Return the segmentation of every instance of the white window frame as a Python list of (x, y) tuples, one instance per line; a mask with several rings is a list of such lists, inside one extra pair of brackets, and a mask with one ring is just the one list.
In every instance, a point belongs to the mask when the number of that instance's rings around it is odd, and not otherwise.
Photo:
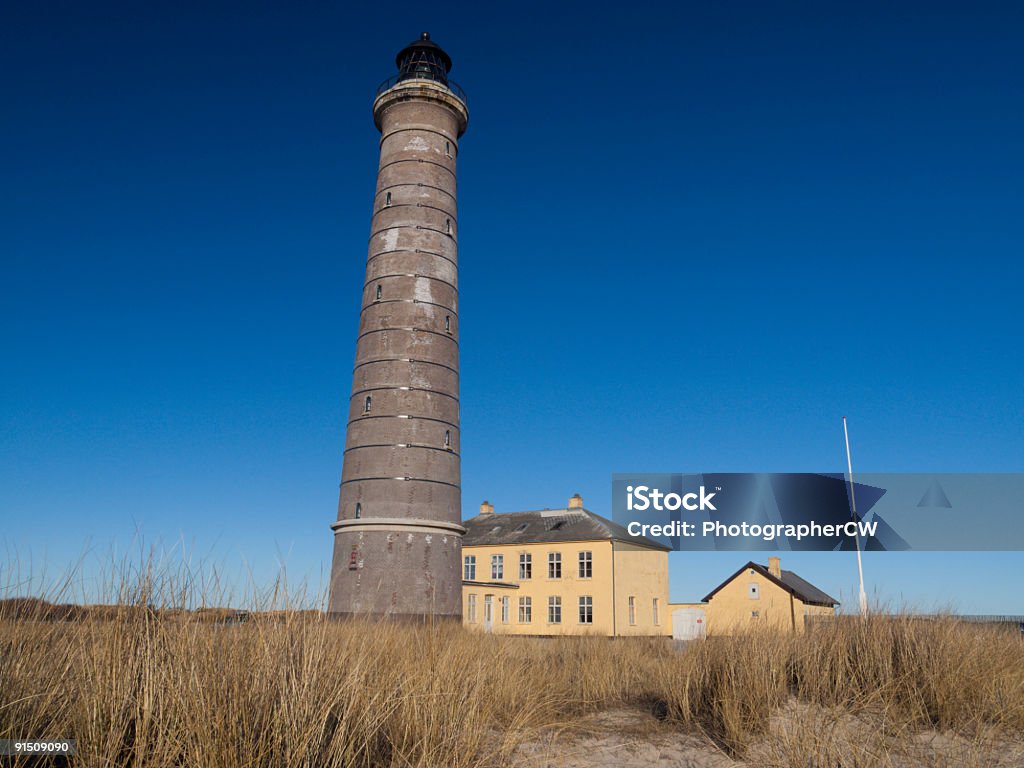
[(476, 610), (477, 606), (476, 595), (472, 593), (468, 595), (467, 602), (467, 616), (469, 623), (476, 623), (477, 619), (477, 614)]
[(473, 581), (476, 579), (476, 559), (475, 555), (464, 555), (464, 580)]
[(532, 622), (532, 599), (529, 597), (520, 597), (519, 600), (518, 610), (519, 614), (519, 624), (528, 624)]
[(520, 553), (519, 562), (519, 576), (520, 580), (528, 580), (532, 579), (532, 553)]
[(579, 623), (585, 625), (593, 625), (594, 621), (593, 612), (593, 596), (580, 596), (579, 601)]
[(562, 577), (562, 558), (560, 552), (548, 552), (548, 578), (554, 580), (560, 580)]
[(504, 578), (503, 573), (503, 554), (491, 555), (491, 580), (500, 580)]
[(592, 551), (580, 551), (578, 554), (578, 577), (581, 579), (591, 579), (593, 575)]
[(548, 602), (548, 624), (562, 624), (562, 602), (560, 596), (550, 596)]

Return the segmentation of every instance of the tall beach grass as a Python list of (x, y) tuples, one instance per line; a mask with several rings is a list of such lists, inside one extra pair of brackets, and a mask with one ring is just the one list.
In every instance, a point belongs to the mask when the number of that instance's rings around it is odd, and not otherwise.
[[(54, 607), (59, 594), (44, 601), (6, 600), (0, 604), (0, 738), (74, 738), (79, 748), (73, 765), (105, 767), (196, 765), (234, 767), (502, 766), (516, 762), (519, 745), (552, 728), (568, 728), (588, 714), (614, 707), (647, 707), (666, 727), (703, 734), (709, 747), (758, 765), (807, 766), (910, 765), (891, 758), (924, 734), (942, 734), (975, 750), (978, 766), (989, 764), (991, 751), (1024, 735), (1024, 642), (1014, 632), (962, 623), (953, 618), (923, 619), (907, 615), (836, 619), (797, 636), (754, 632), (677, 647), (667, 639), (560, 638), (547, 640), (483, 635), (445, 622), (434, 626), (330, 620), (317, 610), (300, 610), (280, 588), (252, 601), (244, 618), (216, 608), (218, 595), (189, 593), (195, 579), (142, 566), (111, 580), (103, 607)], [(956, 765), (945, 756), (922, 758), (921, 765)]]

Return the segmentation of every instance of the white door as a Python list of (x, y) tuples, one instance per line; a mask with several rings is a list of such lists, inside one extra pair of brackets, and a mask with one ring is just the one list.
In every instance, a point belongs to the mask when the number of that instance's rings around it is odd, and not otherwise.
[(701, 608), (680, 608), (673, 611), (672, 616), (673, 638), (679, 640), (690, 640), (704, 637), (706, 633), (706, 623), (705, 610)]
[(485, 632), (492, 632), (493, 616), (493, 595), (486, 595), (484, 601), (484, 626)]

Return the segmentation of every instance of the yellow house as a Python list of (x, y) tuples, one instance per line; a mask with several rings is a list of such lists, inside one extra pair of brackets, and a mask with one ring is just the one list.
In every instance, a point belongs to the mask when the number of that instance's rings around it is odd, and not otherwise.
[(492, 633), (544, 636), (593, 634), (608, 636), (671, 635), (671, 619), (668, 613), (668, 548), (649, 539), (630, 536), (624, 527), (584, 509), (582, 498), (576, 493), (565, 508), (495, 514), (493, 505), (485, 501), (478, 516), (463, 522), (467, 530), (463, 540), (463, 624), (468, 627)]
[(707, 623), (707, 634), (728, 634), (738, 629), (759, 626), (796, 632), (804, 632), (808, 620), (814, 617), (833, 616), (839, 602), (791, 571), (782, 570), (780, 558), (770, 557), (768, 567), (752, 562), (747, 563), (703, 598)]

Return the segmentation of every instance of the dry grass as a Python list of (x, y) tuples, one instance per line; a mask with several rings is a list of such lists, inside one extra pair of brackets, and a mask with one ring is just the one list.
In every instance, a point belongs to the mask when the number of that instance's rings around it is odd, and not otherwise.
[[(119, 766), (500, 766), (513, 762), (520, 744), (551, 728), (565, 728), (590, 713), (621, 706), (645, 707), (676, 728), (702, 733), (724, 753), (765, 766), (990, 765), (992, 752), (1024, 735), (1024, 641), (1012, 633), (955, 621), (884, 617), (826, 622), (804, 637), (758, 634), (712, 639), (681, 650), (660, 639), (610, 641), (599, 638), (543, 640), (486, 636), (448, 625), (431, 627), (330, 621), (310, 610), (255, 614), (241, 626), (212, 622), (210, 612), (161, 611), (153, 588), (119, 589), (115, 607), (76, 613), (72, 620), (53, 620), (39, 604), (12, 603), (0, 609), (0, 738), (75, 738), (80, 749), (75, 765), (115, 768)], [(921, 736), (938, 734), (973, 759), (954, 759)]]

